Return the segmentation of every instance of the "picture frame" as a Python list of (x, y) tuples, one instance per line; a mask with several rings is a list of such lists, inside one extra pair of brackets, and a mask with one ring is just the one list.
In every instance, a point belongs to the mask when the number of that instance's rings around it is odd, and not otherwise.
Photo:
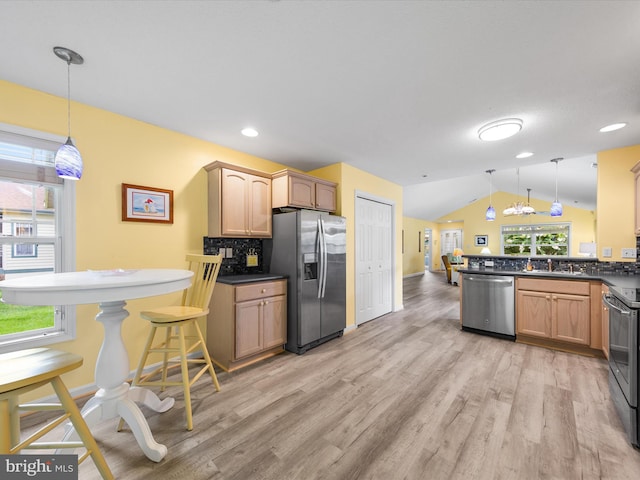
[(478, 247), (484, 247), (488, 245), (488, 235), (475, 235), (475, 238), (474, 245)]
[(165, 189), (122, 183), (122, 221), (161, 223), (173, 224), (173, 191)]

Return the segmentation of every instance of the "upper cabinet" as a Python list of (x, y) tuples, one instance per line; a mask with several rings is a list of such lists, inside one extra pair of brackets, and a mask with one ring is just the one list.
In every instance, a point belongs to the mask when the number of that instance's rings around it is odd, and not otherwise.
[(635, 203), (634, 207), (635, 213), (635, 235), (640, 237), (640, 161), (631, 170), (635, 176)]
[(336, 184), (328, 181), (305, 174), (285, 169), (277, 172), (272, 175), (273, 185), (273, 208), (288, 207), (294, 207), (326, 211), (332, 213), (336, 211)]
[(204, 167), (208, 174), (208, 223), (208, 237), (258, 238), (270, 238), (272, 234), (272, 211), (271, 192), (272, 182), (269, 174), (264, 173), (221, 162), (214, 162)]

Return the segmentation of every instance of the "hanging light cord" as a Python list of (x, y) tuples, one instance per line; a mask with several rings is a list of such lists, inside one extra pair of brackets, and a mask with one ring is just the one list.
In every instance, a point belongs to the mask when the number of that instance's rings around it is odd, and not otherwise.
[(71, 127), (70, 126), (70, 74), (70, 68), (71, 60), (70, 58), (67, 62), (67, 66), (68, 82), (67, 81), (68, 89), (67, 95), (68, 103), (68, 137), (70, 138)]
[(555, 162), (556, 166), (555, 193), (555, 201), (558, 202), (558, 161), (556, 160)]

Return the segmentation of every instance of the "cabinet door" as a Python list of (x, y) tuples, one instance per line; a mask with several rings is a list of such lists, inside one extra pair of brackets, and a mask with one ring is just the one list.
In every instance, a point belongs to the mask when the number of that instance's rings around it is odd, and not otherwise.
[(247, 236), (249, 233), (248, 218), (248, 213), (250, 205), (249, 200), (249, 176), (248, 174), (227, 169), (222, 169), (221, 221), (222, 225), (221, 231), (222, 235), (229, 236)]
[(285, 296), (278, 296), (264, 299), (263, 310), (263, 342), (264, 350), (276, 346), (286, 344), (286, 305)]
[[(609, 310), (607, 306), (602, 301), (602, 310), (601, 314), (602, 326), (602, 349), (606, 359), (609, 359)], [(606, 285), (602, 285), (602, 289), (601, 294), (604, 295), (609, 293), (609, 287)]]
[(315, 195), (315, 183), (313, 180), (290, 175), (289, 178), (289, 205), (298, 207), (314, 209), (316, 200)]
[(517, 293), (517, 334), (522, 334), (547, 338), (551, 337), (551, 294), (544, 292), (524, 291), (520, 289)]
[(235, 358), (237, 359), (263, 351), (262, 310), (262, 300), (254, 300), (236, 304), (236, 316), (235, 321), (236, 325), (235, 332)]
[(331, 212), (336, 212), (336, 190), (335, 186), (329, 185), (322, 183), (316, 183), (316, 204), (315, 208), (319, 210), (323, 210)]
[(564, 341), (588, 345), (590, 341), (590, 301), (589, 297), (577, 295), (559, 294), (552, 295), (553, 305), (553, 327), (552, 338)]
[(271, 180), (266, 178), (256, 176), (252, 176), (249, 180), (250, 196), (250, 208), (248, 213), (249, 223), (249, 233), (253, 236), (258, 236), (271, 237), (272, 233), (272, 219), (271, 196)]

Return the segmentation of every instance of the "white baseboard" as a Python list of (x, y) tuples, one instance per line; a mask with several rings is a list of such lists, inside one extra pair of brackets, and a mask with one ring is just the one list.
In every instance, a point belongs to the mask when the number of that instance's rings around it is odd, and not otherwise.
[(425, 272), (423, 271), (421, 272), (409, 274), (403, 276), (403, 279), (419, 276), (424, 276)]

